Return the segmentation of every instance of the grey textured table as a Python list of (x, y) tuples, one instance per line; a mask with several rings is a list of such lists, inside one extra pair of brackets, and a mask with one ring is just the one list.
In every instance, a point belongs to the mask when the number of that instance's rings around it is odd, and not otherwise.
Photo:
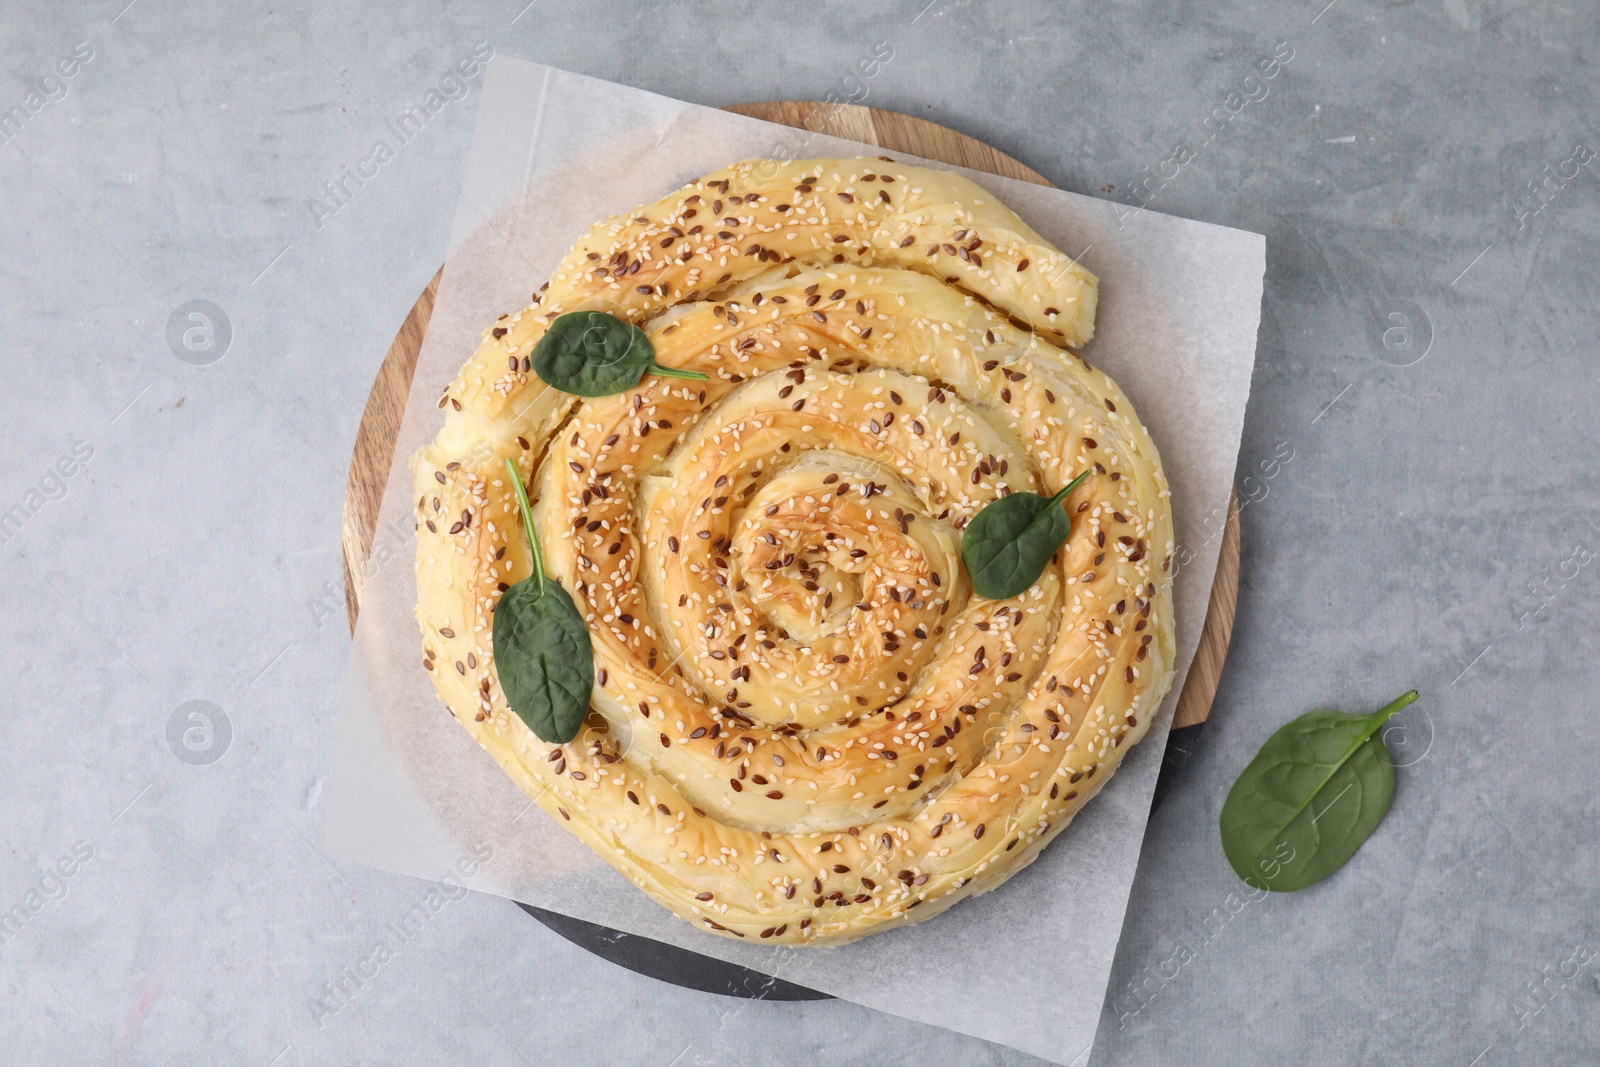
[[(819, 5), (475, 3), (400, 10), (273, 0), (220, 15), (161, 0), (10, 4), (0, 9), (0, 339), (7, 399), (0, 494), (0, 629), (9, 664), (0, 770), (0, 1061), (241, 1064), (1023, 1062), (1009, 1051), (837, 1002), (756, 1004), (669, 987), (590, 957), (497, 898), (456, 893), (375, 962), (373, 944), (431, 885), (327, 861), (318, 848), (332, 727), (346, 651), (338, 535), (345, 466), (364, 398), (389, 337), (442, 256), (472, 124), (477, 80), (453, 72), (490, 48), (708, 104), (835, 95), (932, 118), (994, 143), (1069, 189), (1266, 233), (1269, 265), (1255, 385), (1239, 466), (1246, 554), (1233, 652), (1208, 734), (1150, 827), (1097, 1044), (1079, 1062), (1561, 1064), (1593, 1061), (1600, 1039), (1594, 719), (1600, 615), (1597, 332), (1596, 16), (1460, 0), (1439, 3), (979, 4), (920, 0), (831, 12)], [(1315, 705), (1367, 711), (1412, 685), (1424, 694), (1390, 742), (1402, 770), (1392, 813), (1350, 867), (1310, 891), (1251, 900), (1221, 857), (1215, 818), (1231, 779), (1276, 724)], [(379, 532), (379, 565), (407, 565), (403, 531)]]

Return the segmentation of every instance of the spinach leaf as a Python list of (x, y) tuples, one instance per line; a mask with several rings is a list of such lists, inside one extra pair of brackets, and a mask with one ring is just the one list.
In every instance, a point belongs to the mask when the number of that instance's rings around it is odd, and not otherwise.
[(1071, 520), (1059, 504), (1091, 474), (1085, 470), (1051, 499), (1023, 491), (993, 501), (980, 511), (967, 526), (963, 536), (962, 557), (975, 592), (986, 599), (1000, 600), (1016, 596), (1033, 585), (1053, 556), (1070, 534)]
[(515, 488), (533, 559), (532, 575), (503, 592), (495, 610), (492, 636), (495, 667), (508, 703), (542, 741), (565, 744), (576, 736), (589, 708), (594, 679), (593, 651), (590, 636), (580, 613), (566, 589), (545, 577), (542, 556), (523, 482), (511, 460), (504, 461)]
[(655, 362), (653, 344), (641, 329), (600, 311), (583, 311), (559, 315), (532, 351), (532, 367), (543, 381), (564, 392), (587, 397), (611, 396), (636, 386), (647, 371), (669, 377), (704, 380), (709, 376), (700, 372), (663, 366)]
[(1270, 737), (1230, 790), (1219, 819), (1223, 849), (1235, 872), (1251, 886), (1282, 892), (1297, 891), (1315, 883), (1343, 866), (1384, 818), (1394, 792), (1394, 768), (1379, 731), (1387, 720), (1419, 697), (1413, 689), (1371, 715), (1350, 715), (1330, 710), (1314, 710), (1286, 724)]

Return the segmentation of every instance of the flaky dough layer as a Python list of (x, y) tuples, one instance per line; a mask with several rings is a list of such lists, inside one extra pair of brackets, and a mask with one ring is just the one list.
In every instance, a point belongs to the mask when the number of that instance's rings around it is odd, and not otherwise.
[[(879, 159), (742, 162), (588, 232), (528, 309), (497, 321), (442, 399), (446, 422), (435, 442), (413, 457), (419, 529), (417, 575), (426, 667), (449, 710), (532, 799), (636, 884), (684, 919), (723, 936), (794, 944), (835, 943), (927, 918), (1021, 870), (1098, 790), (1147, 728), (1172, 680), (1171, 511), (1156, 449), (1118, 385), (1067, 350), (1092, 337), (1097, 280), (967, 178)], [(494, 669), (491, 635), (496, 599), (531, 567), (502, 460), (510, 457), (529, 484), (549, 574), (572, 593), (592, 632), (597, 677), (590, 713), (578, 737), (564, 746), (542, 743), (507, 706)], [(961, 530), (983, 505), (1011, 491), (1054, 492), (1087, 467), (1096, 472), (1067, 499), (1073, 534), (1038, 582), (1012, 601), (976, 598), (960, 565)], [(709, 383), (651, 376), (620, 396), (586, 400), (548, 388), (530, 370), (529, 353), (557, 314), (601, 309), (644, 328), (661, 363), (707, 372)]]

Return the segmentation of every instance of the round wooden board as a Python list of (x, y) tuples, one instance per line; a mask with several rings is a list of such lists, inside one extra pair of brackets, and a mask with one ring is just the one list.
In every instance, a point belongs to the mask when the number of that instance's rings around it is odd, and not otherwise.
[[(342, 538), (348, 619), (353, 630), (358, 613), (362, 581), (373, 540), (379, 508), (420, 347), (427, 328), (442, 270), (442, 266), (418, 298), (389, 348), (370, 393), (357, 436), (347, 482)], [(847, 138), (883, 148), (1043, 185), (1052, 184), (1029, 167), (982, 142), (932, 122), (882, 109), (801, 101), (784, 101), (730, 106), (724, 110), (815, 132)], [(1205, 625), (1175, 713), (1173, 730), (1206, 722), (1221, 677), (1233, 626), (1239, 575), (1240, 527), (1236, 498), (1231, 501)]]

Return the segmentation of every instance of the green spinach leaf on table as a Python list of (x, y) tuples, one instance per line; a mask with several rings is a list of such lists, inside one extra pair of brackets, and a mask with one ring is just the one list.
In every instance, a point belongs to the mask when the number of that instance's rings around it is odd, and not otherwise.
[(1389, 808), (1394, 790), (1394, 769), (1380, 732), (1389, 718), (1418, 698), (1413, 689), (1371, 715), (1351, 715), (1329, 710), (1312, 711), (1286, 724), (1271, 736), (1231, 788), (1219, 818), (1224, 853), (1237, 874), (1251, 886), (1282, 892), (1297, 891), (1318, 882), (1344, 865), (1379, 824)]

